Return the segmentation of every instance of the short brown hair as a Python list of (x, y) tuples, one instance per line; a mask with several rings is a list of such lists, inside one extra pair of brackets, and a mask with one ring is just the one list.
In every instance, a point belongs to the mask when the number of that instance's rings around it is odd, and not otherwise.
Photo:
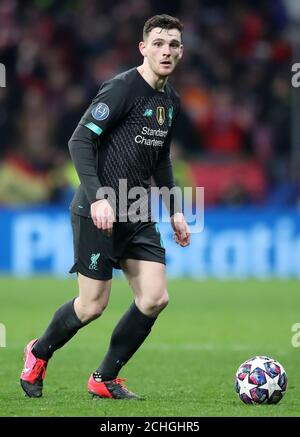
[(143, 30), (143, 39), (145, 40), (147, 36), (148, 36), (152, 29), (156, 28), (169, 29), (167, 30), (174, 29), (178, 29), (182, 34), (183, 29), (183, 25), (178, 18), (165, 14), (161, 14), (163, 15), (156, 15), (148, 19), (145, 24)]

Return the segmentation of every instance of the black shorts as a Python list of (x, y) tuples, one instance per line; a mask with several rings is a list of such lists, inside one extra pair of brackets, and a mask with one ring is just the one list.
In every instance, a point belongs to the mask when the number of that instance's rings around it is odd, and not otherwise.
[(130, 222), (122, 223), (116, 222), (113, 226), (113, 232), (111, 238), (106, 235), (94, 225), (92, 219), (71, 213), (71, 218), (73, 235), (74, 253), (74, 264), (69, 273), (79, 272), (83, 275), (98, 280), (108, 280), (112, 278), (112, 272), (113, 268), (120, 269), (120, 260), (129, 258), (133, 259), (151, 261), (157, 262), (165, 264), (165, 250), (162, 243), (161, 235), (155, 222), (140, 222), (134, 223)]

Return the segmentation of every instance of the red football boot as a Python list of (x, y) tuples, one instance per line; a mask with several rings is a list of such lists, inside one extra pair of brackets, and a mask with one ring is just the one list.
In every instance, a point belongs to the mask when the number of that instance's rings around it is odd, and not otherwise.
[(42, 359), (37, 358), (33, 355), (32, 350), (33, 345), (37, 342), (37, 338), (28, 343), (24, 350), (24, 367), (21, 374), (20, 379), (21, 386), (27, 396), (32, 397), (42, 397), (43, 382), (45, 375), (48, 362)]
[(143, 400), (143, 398), (128, 390), (125, 385), (126, 380), (121, 378), (117, 378), (111, 381), (101, 381), (101, 376), (96, 372), (91, 374), (88, 383), (88, 392), (96, 397), (103, 398), (119, 399), (134, 400)]

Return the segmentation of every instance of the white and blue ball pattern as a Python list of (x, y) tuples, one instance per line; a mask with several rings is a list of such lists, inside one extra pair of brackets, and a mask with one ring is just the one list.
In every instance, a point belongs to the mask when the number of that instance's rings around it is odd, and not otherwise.
[(282, 365), (278, 361), (266, 356), (256, 356), (246, 361), (240, 365), (236, 373), (235, 382), (236, 391), (240, 399), (247, 404), (277, 404), (283, 397), (287, 389), (288, 380), (287, 375)]

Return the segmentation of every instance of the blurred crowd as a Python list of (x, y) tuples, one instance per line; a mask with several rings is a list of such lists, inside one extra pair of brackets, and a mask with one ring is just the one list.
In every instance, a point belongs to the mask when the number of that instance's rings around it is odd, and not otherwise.
[(46, 202), (68, 204), (78, 180), (70, 159), (67, 143), (81, 116), (95, 94), (101, 82), (142, 62), (138, 49), (144, 21), (156, 13), (168, 13), (179, 17), (185, 26), (183, 40), (186, 54), (170, 82), (177, 88), (182, 100), (182, 111), (175, 132), (172, 150), (176, 180), (181, 186), (204, 185), (207, 204), (215, 205), (267, 204), (281, 206), (300, 205), (299, 180), (292, 170), (291, 103), (290, 66), (292, 59), (292, 46), (290, 38), (291, 18), (289, 12), (292, 0), (223, 1), (177, 0), (168, 1), (132, 0), (123, 1), (95, 0), (0, 0), (0, 62), (6, 66), (6, 88), (0, 88), (0, 204), (24, 204)]

